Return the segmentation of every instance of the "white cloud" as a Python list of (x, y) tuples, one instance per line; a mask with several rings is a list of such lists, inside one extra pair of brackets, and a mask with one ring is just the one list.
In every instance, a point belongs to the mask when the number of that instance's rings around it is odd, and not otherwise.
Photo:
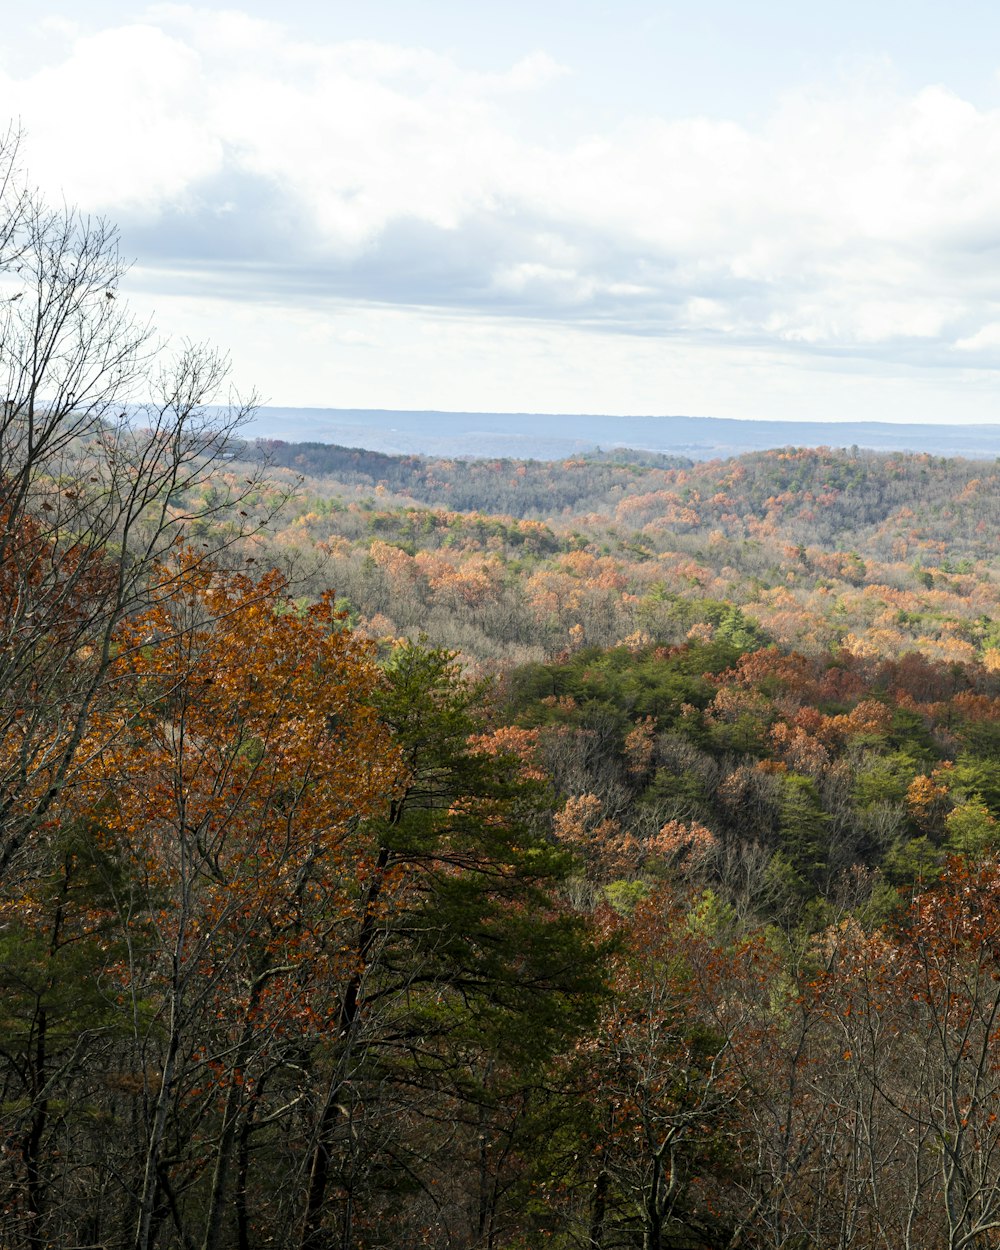
[(967, 352), (991, 352), (1000, 350), (1000, 323), (992, 322), (983, 326), (974, 334), (965, 338), (958, 340), (955, 345), (959, 350)]
[(37, 24), (36, 29), (38, 33), (45, 37), (63, 40), (71, 40), (77, 37), (80, 32), (79, 23), (62, 15), (48, 15), (42, 17)]
[(55, 197), (63, 195), (90, 212), (155, 212), (177, 201), (187, 187), (221, 167), (224, 137), (205, 126), (204, 116), (210, 92), (196, 51), (153, 25), (139, 24), (74, 38), (68, 57), (19, 82), (8, 74), (0, 78), (0, 112), (20, 117), (29, 133), (28, 153), (31, 177)]
[(139, 313), (155, 311), (159, 327), (178, 336), (212, 337), (224, 324), (237, 380), (258, 384), (269, 401), (287, 405), (529, 412), (687, 414), (796, 420), (856, 420), (866, 416), (888, 421), (997, 421), (1000, 415), (993, 378), (982, 369), (916, 370), (911, 377), (873, 369), (842, 372), (836, 360), (805, 362), (774, 348), (729, 347), (684, 336), (668, 340), (601, 334), (560, 323), (444, 314), (422, 309), (332, 305), (322, 310), (157, 295), (154, 305), (142, 292), (133, 292)]
[(544, 51), (535, 51), (519, 59), (507, 73), (498, 75), (482, 75), (479, 79), (485, 86), (494, 85), (498, 90), (516, 92), (532, 92), (549, 85), (570, 72), (568, 67), (562, 65)]
[[(557, 108), (566, 69), (543, 50), (529, 51), (502, 73), (473, 72), (437, 52), (370, 41), (307, 44), (280, 26), (239, 12), (159, 3), (133, 23), (86, 34), (59, 22), (65, 52), (32, 75), (0, 75), (0, 111), (24, 119), (30, 173), (50, 192), (120, 219), (144, 247), (145, 281), (187, 264), (192, 282), (272, 305), (291, 282), (311, 297), (439, 309), (588, 324), (639, 335), (674, 334), (781, 353), (820, 350), (911, 361), (914, 350), (965, 363), (970, 351), (999, 368), (1000, 112), (979, 108), (939, 85), (902, 95), (875, 71), (834, 91), (797, 91), (758, 126), (697, 117), (631, 117), (561, 146), (534, 136), (526, 119)], [(239, 261), (268, 260), (244, 285), (228, 260), (239, 242)]]

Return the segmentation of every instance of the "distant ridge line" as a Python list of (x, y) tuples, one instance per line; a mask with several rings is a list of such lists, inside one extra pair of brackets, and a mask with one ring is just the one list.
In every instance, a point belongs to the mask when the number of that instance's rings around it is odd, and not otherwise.
[(597, 449), (627, 448), (700, 459), (724, 458), (749, 452), (788, 447), (853, 447), (881, 451), (905, 451), (955, 457), (988, 458), (1000, 456), (1000, 423), (955, 425), (863, 421), (809, 422), (668, 415), (623, 416), (561, 413), (556, 414), (268, 406), (259, 409), (245, 431), (251, 437), (327, 443), (395, 454), (533, 459), (559, 459)]

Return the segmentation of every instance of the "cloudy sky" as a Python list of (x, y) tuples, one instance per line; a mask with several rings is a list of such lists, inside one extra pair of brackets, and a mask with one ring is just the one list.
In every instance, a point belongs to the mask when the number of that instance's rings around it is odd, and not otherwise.
[(125, 289), (165, 334), (209, 339), (230, 351), (236, 380), (276, 404), (825, 419), (1000, 421), (1000, 7), (981, 0), (841, 0), (837, 5), (799, 0), (503, 0), (247, 0), (232, 7), (91, 0), (0, 0), (0, 117), (19, 118), (26, 131), (25, 166), (45, 192), (116, 220), (134, 267)]

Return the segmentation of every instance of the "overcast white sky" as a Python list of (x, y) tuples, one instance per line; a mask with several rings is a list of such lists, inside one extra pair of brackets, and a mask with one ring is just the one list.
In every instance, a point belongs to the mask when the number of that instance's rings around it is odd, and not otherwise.
[(19, 118), (26, 130), (25, 165), (45, 191), (116, 220), (135, 266), (125, 289), (166, 333), (209, 339), (231, 352), (236, 381), (283, 405), (650, 413), (803, 419), (1000, 421), (1000, 6), (984, 2), (655, 2), (651, 0), (373, 0), (148, 6), (114, 0), (0, 1), (0, 117)]

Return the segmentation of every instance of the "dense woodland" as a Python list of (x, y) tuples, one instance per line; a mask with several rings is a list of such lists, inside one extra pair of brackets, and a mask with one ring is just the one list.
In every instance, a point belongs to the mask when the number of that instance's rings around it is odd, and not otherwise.
[[(693, 625), (716, 625), (729, 606), (736, 606), (778, 646), (814, 653), (842, 649), (861, 658), (896, 658), (910, 650), (930, 660), (989, 665), (999, 659), (1000, 631), (991, 620), (997, 597), (996, 535), (1000, 530), (1000, 469), (993, 463), (858, 451), (782, 449), (723, 462), (680, 464), (624, 454), (559, 462), (440, 461), (303, 445), (258, 444), (243, 451), (253, 465), (272, 454), (271, 488), (255, 495), (251, 508), (270, 509), (281, 491), (289, 496), (278, 525), (255, 539), (257, 560), (296, 569), (306, 595), (334, 585), (359, 629), (374, 638), (423, 631), (485, 669), (553, 659), (568, 648), (682, 642)], [(244, 479), (235, 461), (223, 476), (230, 488)], [(207, 486), (200, 506), (212, 504), (222, 482)]]
[[(0, 304), (0, 604), (0, 1246), (4, 1249), (200, 1250), (449, 1248), (453, 1250), (876, 1250), (968, 1250), (1000, 1244), (1000, 626), (997, 621), (1000, 476), (994, 464), (848, 451), (783, 449), (705, 465), (625, 453), (561, 462), (447, 461), (239, 439), (242, 405), (219, 417), (225, 361), (196, 347), (165, 363), (113, 294), (121, 272), (112, 231), (45, 208), (19, 189), (10, 166), (0, 258), (16, 294)], [(159, 395), (137, 412), (134, 392)]]

